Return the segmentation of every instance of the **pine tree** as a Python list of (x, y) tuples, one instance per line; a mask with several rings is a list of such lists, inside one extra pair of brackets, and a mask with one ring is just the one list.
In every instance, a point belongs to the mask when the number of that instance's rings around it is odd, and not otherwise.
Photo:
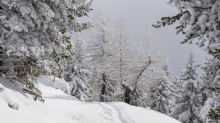
[(198, 37), (199, 41), (196, 44), (206, 50), (209, 54), (213, 56), (214, 58), (208, 60), (204, 67), (205, 75), (202, 77), (204, 85), (204, 89), (205, 93), (203, 93), (203, 100), (204, 106), (200, 113), (200, 117), (204, 122), (211, 119), (212, 112), (215, 116), (215, 111), (218, 112), (218, 104), (215, 102), (219, 101), (218, 92), (218, 86), (216, 85), (218, 78), (218, 74), (219, 68), (217, 63), (220, 58), (219, 37), (220, 33), (219, 22), (219, 9), (220, 9), (219, 5), (220, 1), (216, 0), (169, 0), (169, 4), (177, 8), (181, 12), (176, 15), (172, 17), (162, 17), (160, 22), (159, 20), (156, 25), (152, 25), (156, 28), (160, 28), (161, 26), (170, 25), (179, 20), (179, 24), (176, 28), (178, 34), (181, 32), (187, 36), (181, 43), (185, 43), (187, 42), (191, 44), (194, 39)]
[(179, 120), (184, 123), (201, 123), (198, 116), (201, 109), (202, 108), (200, 96), (201, 84), (200, 84), (201, 82), (197, 79), (196, 68), (198, 66), (193, 66), (194, 61), (193, 62), (194, 56), (191, 51), (191, 53), (189, 55), (189, 59), (187, 60), (187, 64), (185, 68), (182, 72), (181, 80), (182, 86), (182, 91), (180, 100), (178, 104), (176, 104), (172, 112), (172, 114), (178, 114), (178, 120)]
[(165, 77), (161, 77), (157, 79), (155, 84), (155, 88), (151, 90), (151, 94), (152, 92), (151, 97), (152, 95), (151, 99), (152, 101), (151, 105), (151, 109), (158, 111), (165, 114), (168, 114), (169, 110), (168, 104), (168, 100), (167, 89), (166, 91), (167, 87), (166, 82), (164, 78)]
[(171, 75), (172, 75), (171, 69), (167, 62), (165, 62), (165, 63), (162, 67), (162, 69), (164, 73), (163, 77), (165, 82), (165, 91), (168, 103), (167, 101), (168, 108), (167, 111), (168, 116), (169, 115), (171, 115), (171, 111), (173, 107), (175, 98), (175, 94), (176, 94), (174, 91), (174, 89), (178, 88), (175, 86), (177, 85), (173, 83), (173, 79)]
[(167, 63), (167, 60), (161, 68), (161, 70), (157, 70), (153, 77), (150, 78), (154, 78), (149, 80), (149, 76), (147, 81), (151, 81), (151, 84), (148, 84), (148, 88), (150, 88), (147, 92), (149, 96), (148, 97), (146, 101), (148, 101), (148, 103), (147, 105), (152, 109), (168, 115), (170, 115), (170, 109), (173, 101), (170, 96), (173, 94), (172, 90), (169, 89), (174, 89), (170, 86), (172, 85), (171, 80), (172, 79), (171, 75), (172, 73), (170, 67)]
[(71, 56), (71, 54), (69, 50), (71, 46), (70, 43), (69, 38), (63, 34), (66, 32), (76, 31), (74, 32), (85, 30), (83, 29), (87, 29), (92, 25), (89, 23), (81, 23), (75, 19), (78, 17), (87, 16), (90, 10), (91, 2), (86, 4), (84, 0), (83, 1), (73, 0), (58, 1), (36, 0), (1, 0), (0, 7), (0, 12), (1, 40), (0, 49), (2, 50), (1, 55), (2, 59), (1, 60), (1, 72), (5, 74), (10, 78), (17, 78), (21, 82), (28, 83), (32, 83), (35, 78), (42, 75), (47, 74), (52, 74), (52, 71), (59, 69), (59, 63), (60, 59)]
[(181, 82), (177, 76), (175, 76), (170, 82), (170, 84), (168, 86), (169, 91), (168, 92), (168, 97), (170, 97), (169, 100), (169, 115), (177, 119), (178, 119), (179, 114), (172, 114), (172, 111), (176, 104), (180, 103), (181, 99), (181, 95), (182, 91), (181, 92), (182, 86), (181, 88), (182, 83)]
[(167, 62), (165, 62), (165, 63), (162, 67), (162, 69), (165, 74), (164, 76), (168, 79), (169, 79), (173, 78), (170, 76), (172, 75), (171, 68)]
[(170, 25), (174, 23), (179, 20), (179, 24), (176, 28), (176, 34), (178, 34), (182, 32), (182, 34), (186, 35), (185, 39), (180, 43), (184, 43), (188, 42), (190, 45), (194, 39), (197, 38), (200, 40), (196, 43), (199, 47), (205, 47), (204, 49), (210, 54), (217, 58), (217, 57), (220, 58), (219, 39), (220, 32), (219, 23), (219, 18), (218, 14), (219, 14), (220, 7), (219, 5), (220, 1), (216, 0), (169, 0), (168, 4), (169, 4), (174, 7), (176, 7), (179, 11), (180, 12), (176, 15), (171, 17), (162, 17), (160, 22), (159, 20), (156, 25), (152, 25), (154, 26), (152, 27), (159, 28), (162, 26)]
[(220, 97), (219, 93), (220, 87), (219, 81), (220, 77), (220, 65), (219, 67), (220, 61), (216, 58), (207, 58), (207, 62), (203, 68), (203, 69), (205, 73), (201, 78), (202, 79), (204, 84), (203, 93), (203, 101), (204, 105), (200, 113), (200, 117), (204, 122), (206, 121), (213, 120), (217, 123), (220, 117), (219, 111), (220, 107), (219, 105)]
[(85, 65), (84, 60), (84, 55), (85, 57), (82, 47), (82, 43), (83, 43), (82, 39), (79, 38), (79, 35), (78, 35), (75, 46), (75, 54), (71, 57), (73, 57), (73, 59), (69, 61), (67, 66), (65, 70), (65, 79), (68, 83), (69, 81), (70, 89), (70, 94), (75, 97), (82, 101), (88, 101), (88, 96), (90, 93), (90, 87), (89, 89), (87, 82), (86, 84), (86, 79), (88, 76), (88, 72), (89, 70), (87, 66)]

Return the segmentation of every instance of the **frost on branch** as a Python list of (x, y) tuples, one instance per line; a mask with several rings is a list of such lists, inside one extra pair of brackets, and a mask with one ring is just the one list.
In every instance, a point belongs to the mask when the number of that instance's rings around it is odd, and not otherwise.
[(86, 82), (87, 78), (89, 75), (89, 70), (84, 61), (85, 61), (84, 58), (85, 57), (83, 49), (83, 41), (78, 35), (77, 40), (74, 48), (75, 50), (75, 54), (73, 55), (71, 60), (69, 60), (65, 69), (65, 73), (64, 76), (67, 82), (69, 82), (70, 88), (70, 94), (75, 97), (82, 101), (89, 101), (88, 96), (90, 93), (90, 89), (87, 84)]
[(220, 1), (216, 0), (169, 0), (168, 4), (172, 6), (172, 7), (176, 7), (179, 11), (180, 12), (176, 15), (171, 17), (162, 17), (161, 20), (156, 23), (158, 24), (152, 25), (156, 28), (160, 28), (162, 26), (170, 25), (176, 22), (177, 21), (179, 21), (179, 25), (176, 28), (176, 32), (177, 34), (182, 33), (185, 35), (185, 39), (180, 43), (185, 43), (187, 42), (191, 44), (196, 37), (200, 40), (196, 43), (199, 47), (204, 47), (204, 49), (212, 55), (216, 57), (220, 58), (219, 52), (220, 46), (220, 42), (219, 44), (220, 38), (220, 10)]
[(178, 116), (178, 120), (179, 120), (184, 123), (200, 123), (202, 122), (199, 118), (198, 116), (201, 109), (202, 108), (200, 91), (201, 91), (202, 84), (197, 78), (196, 70), (193, 64), (196, 61), (192, 61), (194, 60), (194, 56), (191, 51), (191, 53), (189, 55), (189, 60), (188, 58), (187, 63), (185, 68), (182, 72), (181, 79), (180, 78), (181, 82), (180, 98), (173, 109), (172, 114)]
[(77, 21), (77, 17), (88, 16), (87, 14), (90, 10), (91, 2), (85, 4), (85, 0), (66, 0), (62, 1), (58, 0), (51, 0), (47, 1), (43, 0), (1, 0), (0, 9), (0, 32), (1, 36), (0, 47), (0, 70), (10, 78), (20, 78), (20, 81), (31, 82), (37, 77), (43, 74), (51, 74), (55, 70), (59, 68), (60, 59), (65, 58), (71, 55), (70, 49), (71, 45), (70, 40), (63, 34), (66, 32), (72, 32), (70, 31), (78, 32), (88, 28), (92, 25), (89, 23), (81, 23)]
[(136, 52), (132, 52), (132, 46), (128, 34), (126, 30), (126, 25), (124, 20), (121, 15), (118, 20), (114, 23), (112, 23), (110, 18), (103, 19), (102, 15), (100, 11), (98, 11), (93, 18), (97, 29), (96, 35), (93, 35), (91, 39), (86, 42), (87, 46), (86, 51), (86, 56), (88, 60), (89, 66), (92, 74), (89, 78), (89, 82), (93, 91), (90, 95), (90, 100), (95, 101), (105, 102), (114, 101), (122, 101), (129, 104), (144, 107), (150, 107), (150, 101), (148, 101), (149, 93), (149, 86), (155, 81), (151, 80), (156, 76), (152, 76), (151, 72), (155, 75), (160, 73), (160, 70), (156, 68), (151, 68), (148, 66), (166, 61), (159, 52), (151, 52), (151, 47), (154, 43), (155, 36), (148, 27), (144, 37), (139, 37), (139, 40), (141, 43), (143, 54), (140, 54)]
[[(216, 123), (220, 117), (219, 112), (220, 107), (219, 105), (220, 97), (219, 93), (220, 87), (220, 70), (219, 66), (220, 62), (219, 59), (213, 58), (207, 58), (207, 61), (202, 69), (203, 69), (205, 73), (201, 78), (202, 79), (204, 84), (203, 95), (203, 101), (204, 105), (199, 115), (201, 119), (205, 122), (205, 121), (214, 120)], [(215, 116), (217, 117), (212, 117)]]

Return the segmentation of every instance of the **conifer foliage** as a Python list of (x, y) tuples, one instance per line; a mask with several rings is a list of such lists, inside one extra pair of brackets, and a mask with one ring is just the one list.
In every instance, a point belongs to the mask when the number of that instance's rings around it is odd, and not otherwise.
[(77, 17), (87, 16), (87, 13), (91, 10), (90, 8), (91, 2), (86, 4), (84, 0), (61, 0), (63, 1), (57, 0), (1, 0), (0, 7), (0, 11), (1, 41), (0, 45), (1, 53), (1, 67), (0, 65), (1, 72), (5, 74), (10, 77), (19, 78), (24, 82), (31, 82), (37, 77), (44, 74), (50, 74), (52, 70), (57, 70), (60, 59), (67, 57), (71, 55), (70, 50), (71, 45), (70, 41), (68, 37), (64, 35), (65, 32), (76, 31), (81, 31), (90, 27), (90, 23), (81, 23), (76, 20)]
[(178, 88), (176, 83), (175, 83), (176, 81), (174, 80), (177, 80), (172, 78), (172, 74), (170, 65), (169, 65), (166, 61), (162, 67), (163, 73), (163, 78), (165, 82), (165, 91), (167, 103), (167, 110), (166, 114), (170, 115), (172, 109), (174, 104), (175, 104), (176, 96)]
[(199, 95), (202, 85), (201, 87), (201, 83), (197, 78), (196, 69), (197, 65), (195, 66), (192, 64), (196, 61), (193, 61), (194, 57), (194, 56), (191, 51), (191, 53), (189, 55), (189, 60), (188, 58), (187, 63), (185, 68), (182, 72), (181, 81), (181, 88), (182, 86), (181, 92), (181, 96), (179, 101), (180, 102), (176, 104), (172, 112), (172, 114), (177, 114), (178, 116), (178, 120), (179, 120), (184, 123), (201, 123), (198, 116), (201, 109), (202, 108), (200, 95)]
[(179, 115), (178, 113), (176, 114), (173, 113), (172, 115), (172, 111), (176, 104), (180, 103), (181, 99), (181, 95), (182, 91), (181, 92), (182, 87), (181, 80), (180, 82), (179, 77), (175, 76), (170, 82), (168, 85), (168, 89), (169, 105), (169, 115), (177, 119), (178, 119), (178, 115)]
[(153, 91), (152, 97), (151, 99), (153, 100), (151, 105), (151, 109), (158, 111), (165, 114), (168, 114), (169, 110), (168, 103), (169, 102), (167, 94), (167, 87), (166, 82), (164, 78), (161, 77), (157, 79), (155, 84), (155, 88), (151, 90), (151, 94)]
[(179, 24), (176, 28), (176, 33), (178, 34), (182, 32), (187, 37), (180, 43), (185, 43), (187, 42), (191, 44), (196, 37), (200, 40), (196, 44), (201, 47), (214, 57), (212, 58), (207, 58), (207, 62), (203, 68), (205, 74), (201, 77), (204, 84), (203, 91), (203, 97), (202, 101), (204, 105), (200, 113), (199, 117), (205, 122), (209, 121), (218, 122), (219, 116), (219, 67), (220, 51), (219, 44), (220, 34), (219, 17), (220, 11), (219, 0), (169, 0), (168, 4), (172, 6), (177, 8), (180, 12), (176, 15), (171, 17), (162, 17), (160, 21), (156, 22), (158, 23), (152, 26), (159, 29), (162, 26), (170, 25), (179, 20)]
[(219, 66), (220, 62), (219, 59), (215, 58), (207, 58), (207, 62), (206, 62), (204, 67), (203, 68), (203, 69), (205, 73), (201, 78), (202, 78), (204, 85), (203, 92), (203, 96), (204, 106), (201, 111), (200, 114), (201, 119), (205, 122), (206, 121), (213, 120), (216, 122), (218, 122), (218, 120), (220, 117), (219, 111), (220, 107), (219, 105), (220, 95), (219, 96), (220, 84), (219, 82), (220, 78), (220, 70)]
[(90, 88), (88, 86), (86, 82), (86, 80), (89, 75), (89, 70), (84, 61), (85, 61), (84, 58), (85, 56), (82, 47), (83, 40), (81, 39), (80, 39), (79, 35), (78, 35), (76, 43), (74, 48), (75, 50), (75, 54), (73, 55), (71, 60), (69, 60), (66, 67), (64, 76), (67, 82), (69, 82), (70, 88), (70, 94), (75, 97), (82, 101), (88, 101), (88, 96), (90, 92)]
[(179, 20), (179, 24), (176, 28), (176, 32), (177, 34), (182, 33), (187, 36), (185, 38), (181, 43), (185, 43), (187, 42), (191, 44), (193, 40), (193, 39), (198, 38), (199, 40), (196, 44), (200, 47), (206, 46), (205, 49), (211, 54), (216, 57), (219, 57), (219, 41), (218, 43), (220, 33), (219, 24), (219, 13), (220, 8), (219, 4), (220, 2), (217, 0), (169, 0), (168, 5), (169, 3), (172, 7), (176, 7), (179, 11), (180, 12), (176, 15), (171, 17), (162, 17), (160, 22), (159, 20), (156, 25), (152, 25), (156, 28), (160, 28), (162, 26), (170, 25)]

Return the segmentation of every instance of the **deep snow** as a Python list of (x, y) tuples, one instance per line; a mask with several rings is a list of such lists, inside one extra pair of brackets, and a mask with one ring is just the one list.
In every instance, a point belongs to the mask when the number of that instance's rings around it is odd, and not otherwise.
[[(170, 117), (160, 113), (152, 110), (133, 106), (120, 102), (103, 103), (95, 102), (82, 102), (71, 96), (65, 93), (66, 90), (64, 88), (67, 84), (63, 81), (59, 79), (55, 78), (56, 88), (55, 90), (54, 86), (53, 77), (42, 77), (36, 81), (38, 81), (38, 85), (43, 94), (43, 98), (45, 99), (44, 105), (41, 101), (34, 101), (32, 96), (28, 94), (22, 92), (21, 88), (15, 84), (1, 77), (0, 78), (0, 85), (2, 84), (4, 86), (4, 90), (0, 94), (0, 123), (180, 123), (180, 122)], [(8, 103), (13, 104), (18, 104), (18, 110), (12, 109), (8, 107)], [(58, 84), (62, 85), (60, 90)]]

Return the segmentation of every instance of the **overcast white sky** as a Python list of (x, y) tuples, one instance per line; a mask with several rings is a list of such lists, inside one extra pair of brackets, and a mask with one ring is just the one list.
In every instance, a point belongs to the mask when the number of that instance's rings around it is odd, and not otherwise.
[[(172, 16), (178, 14), (177, 9), (171, 6), (165, 2), (169, 0), (94, 0), (92, 7), (93, 11), (89, 13), (89, 16), (92, 16), (94, 12), (100, 9), (103, 13), (104, 17), (110, 16), (113, 20), (117, 20), (120, 14), (122, 13), (126, 23), (130, 38), (133, 42), (134, 47), (138, 46), (137, 40), (139, 35), (143, 35), (145, 30), (147, 26), (154, 24), (162, 18), (160, 17), (168, 16)], [(184, 68), (189, 55), (188, 55), (191, 49), (194, 54), (196, 63), (201, 64), (205, 63), (205, 57), (209, 55), (200, 48), (195, 45), (196, 39), (192, 45), (188, 44), (180, 44), (180, 41), (183, 41), (184, 37), (183, 35), (176, 35), (175, 27), (178, 23), (170, 26), (164, 27), (157, 29), (152, 28), (154, 33), (156, 33), (157, 37), (155, 41), (158, 45), (152, 47), (157, 50), (161, 51), (162, 54), (170, 59), (169, 63), (171, 66), (174, 75), (181, 76), (181, 70)], [(81, 18), (80, 21), (85, 22), (89, 21), (92, 22), (90, 18)], [(201, 75), (203, 71), (198, 67), (198, 74)], [(75, 39), (75, 35), (71, 35), (74, 37), (71, 39)], [(87, 33), (83, 36), (86, 37)]]

